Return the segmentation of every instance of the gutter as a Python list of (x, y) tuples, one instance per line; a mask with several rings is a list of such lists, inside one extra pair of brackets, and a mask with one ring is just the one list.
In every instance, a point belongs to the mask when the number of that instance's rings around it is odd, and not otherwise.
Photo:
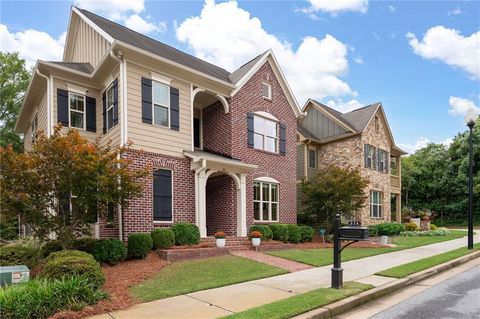
[[(52, 95), (51, 93), (53, 89), (53, 82), (51, 77), (48, 77), (40, 72), (37, 68), (35, 73), (46, 80), (47, 88), (47, 137), (51, 137), (52, 119), (52, 109), (51, 109), (53, 104), (52, 101)], [(32, 80), (33, 82), (33, 77)]]

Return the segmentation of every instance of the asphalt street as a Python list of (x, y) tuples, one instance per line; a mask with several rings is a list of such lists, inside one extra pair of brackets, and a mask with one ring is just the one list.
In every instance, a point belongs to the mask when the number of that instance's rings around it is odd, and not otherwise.
[(478, 265), (470, 269), (431, 287), (418, 294), (403, 301), (369, 318), (371, 319), (464, 319), (480, 318), (480, 267)]

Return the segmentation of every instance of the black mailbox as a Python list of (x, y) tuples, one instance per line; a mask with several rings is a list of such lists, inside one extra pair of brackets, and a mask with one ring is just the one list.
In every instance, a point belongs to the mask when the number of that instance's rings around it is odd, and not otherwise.
[(346, 226), (348, 227), (343, 227), (339, 228), (339, 240), (347, 240), (352, 241), (356, 240), (360, 241), (364, 241), (369, 239), (369, 235), (368, 228), (364, 227), (352, 226)]

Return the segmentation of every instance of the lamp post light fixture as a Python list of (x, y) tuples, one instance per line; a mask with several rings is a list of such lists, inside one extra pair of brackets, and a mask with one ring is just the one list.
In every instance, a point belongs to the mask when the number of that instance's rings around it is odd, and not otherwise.
[(469, 162), (468, 185), (469, 196), (468, 207), (468, 249), (473, 249), (473, 139), (473, 129), (477, 115), (473, 109), (469, 109), (466, 114), (464, 119), (466, 124), (469, 128)]

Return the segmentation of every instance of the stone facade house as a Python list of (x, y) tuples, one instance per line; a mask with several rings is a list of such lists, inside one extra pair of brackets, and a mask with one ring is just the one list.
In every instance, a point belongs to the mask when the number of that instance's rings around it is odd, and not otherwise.
[(300, 207), (302, 198), (301, 189), (301, 180), (307, 180), (315, 174), (318, 168), (333, 165), (360, 169), (362, 176), (369, 180), (369, 186), (365, 190), (369, 202), (359, 211), (343, 217), (348, 221), (360, 221), (362, 225), (367, 225), (391, 220), (391, 201), (395, 202), (396, 220), (400, 222), (401, 214), (401, 164), (400, 157), (406, 153), (396, 146), (382, 104), (376, 103), (344, 114), (313, 100), (308, 100), (303, 109), (305, 116), (299, 119), (298, 126), (297, 155), (297, 202)]
[(96, 238), (114, 237), (124, 240), (132, 233), (150, 231), (155, 227), (167, 227), (179, 222), (197, 223), (202, 237), (211, 236), (214, 232), (222, 230), (229, 236), (245, 237), (250, 225), (258, 223), (296, 223), (296, 186), (295, 182), (297, 118), (302, 113), (271, 50), (263, 53), (233, 72), (226, 70), (173, 48), (85, 10), (72, 7), (62, 61), (37, 61), (15, 129), (25, 135), (25, 151), (30, 150), (36, 133), (42, 129), (49, 137), (58, 122), (65, 128), (78, 129), (81, 135), (92, 141), (99, 139), (101, 144), (126, 145), (129, 140), (132, 144), (124, 156), (132, 160), (132, 169), (152, 167), (151, 174), (142, 180), (143, 195), (131, 201), (127, 208), (113, 207), (109, 220), (99, 220), (93, 227)]

